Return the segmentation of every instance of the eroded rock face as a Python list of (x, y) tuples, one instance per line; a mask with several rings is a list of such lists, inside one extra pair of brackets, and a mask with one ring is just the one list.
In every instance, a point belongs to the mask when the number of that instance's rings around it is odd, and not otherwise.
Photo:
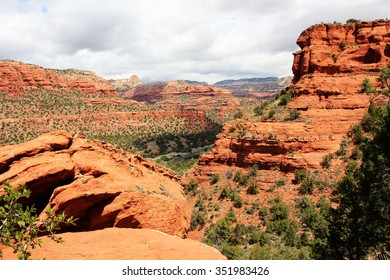
[[(63, 212), (78, 219), (76, 228), (69, 228), (63, 227), (62, 230), (87, 231), (111, 227), (155, 229), (173, 235), (184, 237), (190, 223), (190, 209), (183, 195), (182, 188), (172, 171), (163, 167), (147, 161), (136, 155), (117, 150), (113, 146), (101, 142), (88, 140), (81, 135), (61, 131), (46, 134), (32, 141), (14, 146), (8, 146), (0, 148), (0, 183), (9, 180), (14, 188), (23, 183), (31, 190), (32, 194), (26, 203), (33, 204), (43, 213), (44, 208), (49, 207), (58, 214)], [(40, 218), (45, 219), (45, 214), (41, 214)]]
[(205, 97), (228, 96), (232, 96), (230, 91), (213, 86), (197, 85), (175, 80), (176, 81), (164, 82), (159, 82), (151, 84), (137, 86), (137, 87), (123, 94), (125, 96), (132, 99), (138, 101), (155, 102), (172, 97), (178, 97), (182, 96), (193, 97)]
[(227, 166), (247, 167), (256, 164), (262, 169), (278, 169), (284, 172), (294, 172), (297, 168), (314, 169), (321, 169), (321, 163), (325, 155), (336, 152), (339, 148), (342, 140), (346, 135), (352, 125), (359, 123), (366, 112), (369, 104), (369, 97), (365, 94), (360, 92), (363, 80), (367, 77), (376, 87), (380, 69), (386, 66), (389, 58), (390, 34), (390, 21), (377, 22), (341, 25), (337, 24), (324, 24), (316, 25), (302, 32), (296, 43), (303, 49), (295, 53), (293, 68), (294, 76), (292, 87), (293, 91), (293, 97), (286, 107), (290, 110), (299, 110), (302, 119), (294, 121), (263, 121), (256, 118), (249, 120), (236, 120), (225, 125), (212, 150), (200, 158), (198, 166), (194, 169), (192, 174), (202, 181), (207, 179), (207, 175), (225, 171)]
[(387, 62), (390, 58), (390, 21), (373, 22), (341, 25), (342, 24), (321, 24), (315, 25), (302, 32), (297, 41), (301, 49), (294, 54), (294, 61), (292, 69), (294, 74), (294, 78), (293, 85), (296, 92), (307, 94), (311, 94), (336, 95), (346, 93), (354, 93), (359, 92), (364, 78), (369, 78), (372, 83), (376, 86), (376, 77), (379, 70), (387, 65)]
[[(154, 230), (144, 229), (107, 228), (102, 230), (87, 232), (68, 233), (58, 234), (58, 236), (63, 238), (66, 242), (58, 244), (45, 237), (41, 248), (33, 249), (31, 259), (63, 260), (213, 260), (225, 260), (226, 258), (215, 249), (198, 241), (186, 239), (181, 239), (175, 236), (171, 236)], [(4, 248), (3, 253), (5, 259), (17, 259), (10, 248)]]
[(11, 94), (19, 94), (29, 90), (42, 89), (53, 91), (61, 91), (59, 90), (70, 91), (75, 90), (87, 94), (96, 94), (115, 95), (115, 88), (105, 80), (94, 73), (89, 71), (82, 71), (73, 69), (65, 70), (46, 69), (39, 66), (13, 61), (4, 61), (0, 61), (0, 92), (5, 92)]

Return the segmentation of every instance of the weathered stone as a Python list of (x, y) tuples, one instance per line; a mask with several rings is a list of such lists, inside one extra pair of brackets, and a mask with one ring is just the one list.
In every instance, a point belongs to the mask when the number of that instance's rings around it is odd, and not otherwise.
[[(78, 219), (76, 228), (71, 231), (86, 231), (114, 227), (147, 228), (159, 230), (169, 234), (184, 237), (189, 227), (190, 221), (190, 209), (182, 192), (182, 188), (174, 174), (171, 170), (147, 161), (140, 157), (116, 149), (112, 146), (98, 141), (92, 141), (85, 138), (80, 134), (75, 135), (64, 132), (54, 132), (42, 136), (32, 141), (22, 144), (0, 148), (0, 153), (3, 157), (2, 161), (3, 171), (0, 175), (0, 183), (9, 180), (14, 188), (21, 184), (26, 184), (31, 191), (31, 195), (26, 203), (35, 204), (40, 211), (49, 206), (55, 214), (65, 213)], [(44, 210), (40, 218), (45, 219)], [(62, 230), (69, 230), (65, 225)]]
[[(64, 239), (65, 243), (57, 243), (45, 237), (41, 248), (37, 248), (32, 251), (31, 259), (37, 259), (58, 260), (213, 260), (225, 260), (226, 258), (215, 249), (198, 241), (183, 239), (156, 231), (147, 229), (133, 229), (109, 228), (105, 229), (88, 232), (66, 233), (56, 235)], [(10, 248), (3, 248), (4, 259), (17, 259)]]

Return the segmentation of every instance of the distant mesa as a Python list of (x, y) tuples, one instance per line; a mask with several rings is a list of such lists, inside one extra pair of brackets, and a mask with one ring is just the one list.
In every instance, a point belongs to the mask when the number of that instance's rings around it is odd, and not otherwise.
[(197, 84), (190, 84), (185, 81), (181, 80), (173, 80), (168, 82), (159, 82), (148, 84), (139, 85), (131, 90), (123, 93), (121, 95), (128, 98), (141, 102), (141, 101), (150, 102), (155, 102), (175, 96), (177, 97), (181, 96), (196, 97), (205, 97), (228, 96), (232, 96), (230, 91), (225, 89), (219, 88), (215, 86), (204, 85), (199, 83)]
[(183, 81), (189, 84), (196, 85), (201, 85), (208, 86), (208, 83), (207, 82), (203, 82), (190, 80), (185, 80)]
[(268, 77), (266, 78), (246, 78), (235, 80), (226, 80), (220, 81), (214, 84), (215, 86), (227, 89), (232, 91), (233, 95), (237, 97), (251, 97), (263, 99), (269, 99), (274, 97), (276, 93), (290, 85), (292, 77), (284, 77), (280, 78), (274, 77)]
[(200, 97), (232, 95), (236, 97), (251, 97), (267, 99), (272, 97), (278, 92), (290, 84), (291, 77), (278, 78), (274, 77), (264, 78), (248, 78), (237, 80), (226, 80), (218, 82), (213, 85), (209, 85), (205, 82), (186, 80), (174, 80), (166, 82), (159, 82), (144, 84), (136, 74), (127, 79), (115, 79), (106, 80), (91, 71), (72, 69), (51, 69), (31, 64), (9, 60), (0, 60), (0, 92), (4, 92), (12, 95), (20, 94), (25, 92), (43, 89), (54, 92), (59, 92), (63, 91), (67, 92), (74, 91), (90, 95), (99, 94), (123, 97), (137, 101), (144, 102), (155, 102), (167, 98), (167, 96), (179, 96), (188, 95)]
[(116, 93), (114, 88), (107, 81), (90, 71), (84, 71), (72, 69), (64, 70), (47, 69), (36, 65), (8, 60), (0, 60), (0, 92), (4, 92), (10, 94), (18, 94), (23, 93), (26, 91), (37, 89), (43, 89), (56, 92), (63, 91), (69, 92), (75, 90), (85, 94), (92, 94), (115, 95)]

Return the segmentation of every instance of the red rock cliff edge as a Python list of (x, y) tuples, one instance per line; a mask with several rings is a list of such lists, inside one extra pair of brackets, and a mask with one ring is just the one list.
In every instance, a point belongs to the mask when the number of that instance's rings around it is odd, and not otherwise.
[(293, 66), (294, 78), (291, 87), (293, 91), (293, 99), (287, 104), (287, 109), (295, 109), (299, 111), (302, 117), (295, 121), (265, 121), (254, 118), (247, 120), (236, 120), (225, 125), (215, 144), (213, 150), (201, 157), (198, 166), (194, 169), (192, 174), (201, 180), (206, 179), (208, 175), (226, 170), (229, 166), (246, 167), (256, 164), (262, 169), (272, 169), (277, 168), (285, 172), (292, 172), (298, 168), (313, 169), (321, 168), (321, 163), (325, 155), (332, 153), (338, 150), (343, 139), (352, 125), (359, 123), (366, 112), (369, 104), (369, 97), (365, 94), (360, 92), (363, 80), (367, 78), (372, 82), (374, 86), (379, 87), (376, 80), (382, 67), (385, 67), (390, 56), (390, 21), (374, 22), (342, 25), (338, 24), (321, 24), (313, 26), (302, 32), (297, 41), (302, 50), (295, 53)]
[(23, 93), (28, 90), (41, 89), (52, 91), (70, 91), (75, 90), (85, 94), (96, 94), (115, 95), (115, 88), (105, 80), (92, 72), (86, 71), (81, 71), (72, 69), (66, 70), (62, 70), (46, 69), (42, 67), (30, 64), (7, 60), (0, 60), (0, 92), (4, 92), (10, 94), (18, 94)]

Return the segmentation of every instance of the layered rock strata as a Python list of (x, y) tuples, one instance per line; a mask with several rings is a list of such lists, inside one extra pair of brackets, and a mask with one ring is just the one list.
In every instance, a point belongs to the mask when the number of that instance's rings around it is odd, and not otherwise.
[(19, 94), (31, 90), (38, 90), (42, 89), (56, 92), (57, 91), (70, 91), (75, 90), (85, 94), (94, 94), (115, 95), (115, 88), (105, 80), (94, 73), (89, 71), (82, 71), (73, 69), (63, 70), (46, 69), (42, 67), (30, 64), (19, 62), (6, 60), (2, 60), (0, 63), (0, 92), (4, 92), (10, 94)]
[(390, 21), (374, 22), (342, 25), (338, 24), (321, 24), (313, 26), (302, 32), (297, 41), (302, 50), (295, 53), (293, 68), (294, 78), (291, 87), (293, 91), (293, 97), (287, 106), (287, 110), (297, 110), (301, 117), (294, 121), (284, 121), (272, 120), (264, 121), (257, 118), (236, 121), (226, 124), (218, 138), (212, 151), (202, 156), (193, 174), (200, 177), (225, 170), (227, 166), (247, 167), (256, 164), (262, 169), (279, 169), (285, 172), (292, 172), (298, 168), (313, 169), (321, 168), (321, 163), (325, 155), (336, 152), (351, 126), (360, 122), (369, 105), (369, 96), (361, 92), (363, 80), (367, 78), (372, 82), (373, 86), (379, 88), (377, 81), (380, 69), (386, 66), (390, 55)]
[(122, 95), (126, 97), (137, 101), (156, 102), (164, 99), (175, 98), (185, 96), (189, 98), (209, 97), (228, 96), (233, 96), (229, 90), (223, 89), (213, 86), (200, 85), (190, 84), (183, 81), (178, 81), (174, 81), (166, 82), (159, 82), (151, 84), (142, 85), (138, 86)]

